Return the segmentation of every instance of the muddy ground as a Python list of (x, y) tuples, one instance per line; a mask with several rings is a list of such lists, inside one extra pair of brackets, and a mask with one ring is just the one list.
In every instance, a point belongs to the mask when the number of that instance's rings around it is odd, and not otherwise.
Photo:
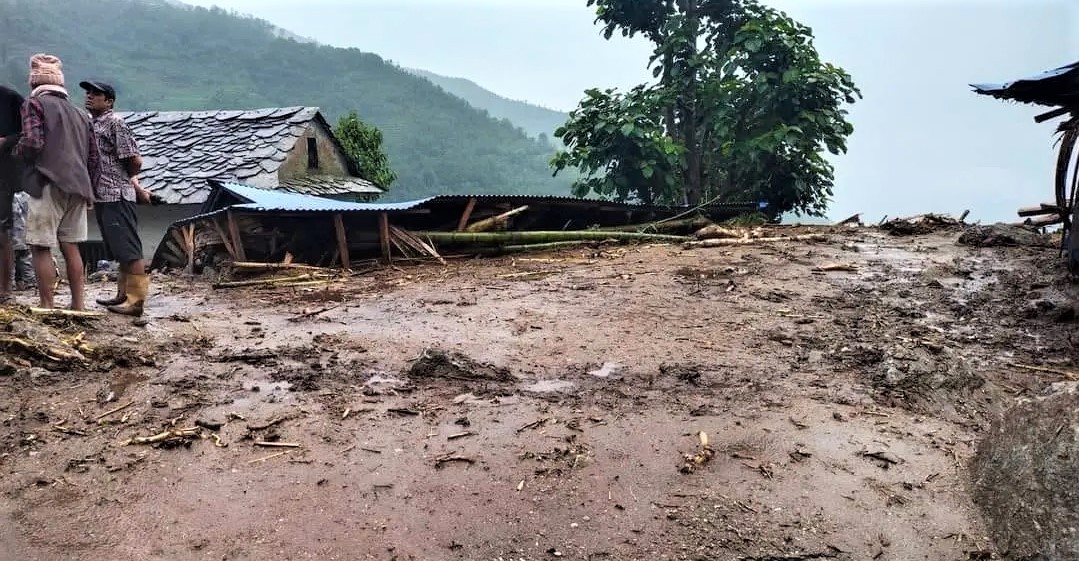
[[(958, 231), (896, 237), (871, 228), (830, 232), (830, 242), (685, 250), (675, 246), (604, 246), (550, 254), (383, 268), (327, 289), (212, 290), (204, 280), (158, 279), (145, 328), (114, 317), (81, 327), (101, 358), (91, 368), (53, 372), (35, 369), (0, 378), (0, 559), (7, 560), (514, 560), (746, 559), (950, 560), (999, 558), (968, 494), (968, 460), (989, 420), (1020, 397), (1040, 394), (1074, 365), (1074, 293), (1051, 247), (973, 248), (957, 245)], [(198, 435), (157, 445), (130, 443), (129, 439), (182, 429)], [(112, 288), (94, 284), (95, 296)]]

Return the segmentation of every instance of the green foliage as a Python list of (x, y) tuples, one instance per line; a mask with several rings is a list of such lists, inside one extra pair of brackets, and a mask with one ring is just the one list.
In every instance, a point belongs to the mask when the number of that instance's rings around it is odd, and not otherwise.
[(663, 199), (679, 185), (682, 148), (664, 134), (662, 123), (649, 109), (663, 103), (657, 90), (640, 86), (625, 95), (612, 91), (588, 90), (579, 107), (572, 112), (566, 125), (554, 132), (568, 147), (567, 151), (559, 152), (552, 161), (557, 173), (570, 167), (582, 171), (582, 177), (574, 184), (574, 194), (580, 197), (592, 193), (621, 200), (631, 200), (650, 204), (658, 198)]
[(391, 167), (382, 146), (383, 138), (381, 131), (376, 127), (367, 124), (361, 121), (355, 112), (350, 112), (347, 116), (342, 117), (334, 131), (335, 135), (341, 143), (347, 155), (358, 164), (360, 175), (387, 191), (397, 177)]
[[(551, 161), (556, 172), (576, 166), (583, 175), (575, 189), (624, 200), (648, 191), (657, 202), (694, 204), (717, 199), (767, 202), (772, 219), (789, 210), (816, 216), (824, 212), (832, 192), (834, 170), (823, 153), (840, 154), (846, 151), (846, 138), (853, 132), (843, 105), (854, 103), (860, 95), (846, 71), (822, 61), (814, 47), (812, 31), (783, 13), (751, 0), (590, 0), (607, 37), (619, 30), (625, 35), (643, 34), (656, 44), (650, 62), (660, 83), (624, 94), (608, 90), (601, 105), (591, 92), (558, 133), (568, 147)], [(656, 154), (679, 155), (678, 163), (657, 168), (664, 173), (663, 182), (645, 181), (635, 170), (655, 167)], [(645, 123), (640, 135), (598, 134), (621, 122)]]
[(569, 194), (571, 178), (552, 178), (547, 163), (553, 150), (550, 145), (530, 138), (510, 122), (492, 118), (423, 79), (407, 73), (373, 54), (283, 39), (269, 23), (216, 9), (197, 8), (150, 1), (110, 0), (75, 2), (68, 0), (0, 0), (0, 80), (26, 92), (27, 58), (35, 52), (54, 52), (64, 60), (69, 88), (86, 78), (104, 79), (118, 88), (120, 110), (184, 110), (239, 109), (300, 105), (318, 106), (332, 123), (353, 110), (384, 133), (384, 150), (398, 178), (387, 200), (403, 200), (443, 193), (488, 193)]

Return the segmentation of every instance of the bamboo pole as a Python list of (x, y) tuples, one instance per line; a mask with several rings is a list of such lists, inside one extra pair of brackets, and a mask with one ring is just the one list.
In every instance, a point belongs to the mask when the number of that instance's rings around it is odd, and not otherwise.
[(209, 220), (210, 223), (220, 238), (230, 257), (233, 261), (237, 261), (238, 257), (232, 244), (222, 228), (215, 217)]
[(185, 272), (188, 274), (193, 274), (194, 270), (195, 253), (194, 230), (194, 223), (185, 226), (183, 231), (185, 244), (185, 248), (187, 252), (187, 262)]
[(572, 241), (601, 241), (605, 240), (659, 242), (685, 242), (691, 240), (689, 237), (631, 232), (614, 232), (591, 230), (579, 231), (532, 231), (486, 232), (475, 233), (467, 232), (445, 232), (433, 231), (412, 233), (417, 237), (430, 239), (433, 243), (450, 244), (492, 245), (505, 244), (529, 244)]
[(608, 227), (600, 228), (603, 231), (626, 232), (657, 233), (662, 233), (680, 230), (681, 229), (691, 230), (696, 230), (713, 224), (713, 222), (705, 216), (699, 215), (689, 218), (671, 221)]
[(329, 273), (332, 271), (326, 268), (310, 265), (291, 263), (270, 263), (238, 261), (230, 264), (235, 269), (254, 271), (277, 271), (286, 270), (307, 271)]

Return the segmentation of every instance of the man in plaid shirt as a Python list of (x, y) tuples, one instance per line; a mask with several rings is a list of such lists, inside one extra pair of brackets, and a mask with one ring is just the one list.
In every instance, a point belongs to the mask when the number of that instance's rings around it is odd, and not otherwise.
[(142, 162), (136, 141), (126, 122), (113, 112), (116, 96), (115, 90), (111, 85), (96, 81), (83, 81), (79, 86), (86, 91), (85, 106), (93, 117), (93, 125), (101, 159), (101, 175), (95, 194), (95, 212), (106, 249), (120, 265), (117, 294), (114, 299), (97, 299), (98, 304), (106, 306), (108, 310), (122, 315), (141, 316), (148, 289), (148, 282), (135, 209), (137, 202), (150, 202), (150, 195), (139, 183), (137, 176), (141, 170)]

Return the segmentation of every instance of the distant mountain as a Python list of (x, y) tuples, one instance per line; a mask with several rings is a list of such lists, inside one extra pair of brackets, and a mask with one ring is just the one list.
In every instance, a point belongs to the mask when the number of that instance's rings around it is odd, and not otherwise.
[(525, 102), (508, 99), (486, 89), (468, 79), (444, 76), (420, 69), (402, 68), (406, 71), (428, 80), (448, 93), (464, 100), (472, 106), (485, 111), (493, 118), (507, 120), (524, 130), (530, 137), (537, 138), (544, 134), (549, 141), (555, 130), (566, 122), (568, 114)]
[(263, 21), (219, 9), (196, 8), (165, 0), (0, 0), (0, 81), (25, 91), (28, 57), (35, 52), (52, 52), (63, 58), (69, 87), (76, 90), (79, 79), (94, 78), (112, 82), (119, 92), (118, 107), (127, 110), (187, 110), (244, 109), (306, 105), (320, 107), (332, 122), (353, 110), (383, 131), (388, 158), (399, 177), (387, 196), (389, 201), (447, 193), (506, 194), (568, 194), (571, 177), (552, 177), (548, 164), (553, 148), (420, 78), (370, 53), (307, 42)]

